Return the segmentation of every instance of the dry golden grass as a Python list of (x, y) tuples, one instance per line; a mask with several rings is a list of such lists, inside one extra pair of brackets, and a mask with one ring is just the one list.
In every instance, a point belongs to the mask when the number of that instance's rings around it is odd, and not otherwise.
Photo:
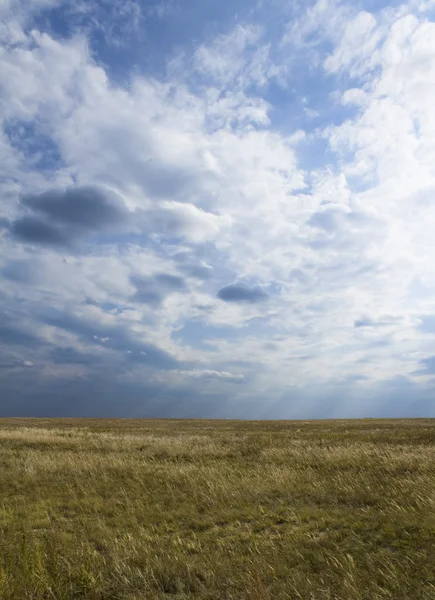
[(380, 421), (258, 422), (151, 420), (16, 420), (0, 420), (0, 599), (161, 599), (262, 600), (288, 599), (315, 600), (435, 599), (435, 420)]

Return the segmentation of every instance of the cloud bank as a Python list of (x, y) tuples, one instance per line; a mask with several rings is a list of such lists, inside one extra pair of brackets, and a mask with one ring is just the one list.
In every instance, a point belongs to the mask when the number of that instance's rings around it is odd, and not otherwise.
[(215, 5), (206, 14), (198, 0), (176, 3), (67, 2), (10, 0), (0, 6), (0, 413), (4, 415), (165, 416), (260, 418), (301, 418), (363, 416), (434, 416), (435, 271), (430, 258), (435, 253), (435, 118), (435, 19), (433, 1), (380, 4), (320, 0), (300, 9), (280, 2), (255, 7), (243, 1)]

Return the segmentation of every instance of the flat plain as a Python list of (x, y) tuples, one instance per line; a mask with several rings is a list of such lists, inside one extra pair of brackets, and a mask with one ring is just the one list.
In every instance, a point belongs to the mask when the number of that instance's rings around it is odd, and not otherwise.
[(0, 598), (6, 600), (44, 599), (128, 600), (149, 599), (270, 600), (280, 599), (319, 600), (435, 600), (435, 420), (379, 420), (275, 421), (0, 419)]

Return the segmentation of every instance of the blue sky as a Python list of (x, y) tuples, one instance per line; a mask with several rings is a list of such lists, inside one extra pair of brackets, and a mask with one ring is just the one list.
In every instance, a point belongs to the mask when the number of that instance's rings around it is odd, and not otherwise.
[(5, 0), (0, 7), (0, 415), (273, 418), (378, 417), (435, 416), (435, 119), (435, 1), (383, 2), (296, 2), (109, 1)]

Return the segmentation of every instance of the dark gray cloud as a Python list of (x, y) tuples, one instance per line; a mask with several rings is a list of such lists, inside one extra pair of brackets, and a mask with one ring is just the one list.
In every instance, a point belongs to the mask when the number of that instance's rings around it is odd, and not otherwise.
[(18, 283), (29, 284), (33, 283), (37, 284), (40, 280), (40, 266), (36, 260), (12, 260), (7, 263), (1, 271), (1, 275), (6, 279)]
[(23, 368), (23, 367), (27, 368), (33, 365), (32, 364), (31, 362), (11, 359), (4, 359), (0, 358), (0, 371), (4, 370), (8, 371), (12, 369)]
[(101, 358), (88, 352), (81, 352), (70, 346), (65, 347), (55, 347), (50, 350), (47, 357), (50, 361), (56, 364), (66, 364), (83, 365), (87, 366), (92, 365), (101, 361)]
[(117, 225), (128, 220), (129, 213), (122, 199), (116, 193), (96, 187), (86, 186), (78, 186), (60, 190), (52, 190), (36, 195), (28, 195), (23, 198), (21, 203), (33, 211), (40, 213), (53, 220), (63, 224), (69, 224), (88, 229), (100, 229), (112, 225)]
[(11, 321), (11, 317), (0, 312), (0, 343), (8, 345), (6, 347), (17, 346), (34, 347), (42, 344), (40, 338), (29, 332), (19, 325)]
[(16, 369), (0, 379), (0, 416), (67, 417), (92, 417), (203, 418), (208, 417), (221, 418), (231, 414), (231, 401), (228, 397), (228, 389), (220, 393), (208, 393), (206, 398), (196, 391), (204, 384), (195, 380), (184, 386), (174, 386), (148, 381), (146, 376), (141, 382), (131, 382), (118, 379), (119, 373), (109, 371), (103, 374), (99, 372), (88, 377), (78, 378), (73, 376), (57, 377), (53, 380), (41, 377), (35, 369), (20, 370)]
[(133, 297), (134, 301), (157, 307), (161, 304), (165, 297), (171, 293), (185, 290), (186, 286), (183, 278), (171, 274), (159, 273), (150, 277), (136, 276), (131, 276), (130, 281), (135, 286), (136, 291)]
[(242, 284), (231, 284), (220, 289), (217, 295), (218, 298), (226, 302), (243, 303), (258, 303), (264, 301), (269, 297), (267, 293), (259, 287), (252, 287)]
[(80, 378), (67, 376), (49, 380), (39, 374), (37, 369), (14, 369), (0, 377), (0, 416), (71, 417), (225, 418), (244, 419), (308, 419), (312, 418), (409, 417), (430, 417), (435, 416), (434, 387), (412, 383), (404, 378), (382, 382), (378, 385), (359, 389), (354, 380), (343, 385), (314, 385), (303, 390), (297, 388), (287, 391), (270, 404), (253, 393), (248, 409), (244, 402), (234, 402), (226, 387), (215, 393), (205, 393), (203, 380), (190, 380), (187, 386), (171, 386), (161, 382), (144, 381), (134, 382), (119, 380), (117, 371), (95, 372), (89, 377)]
[(13, 222), (10, 227), (10, 231), (15, 238), (21, 241), (33, 244), (40, 244), (52, 246), (68, 246), (72, 236), (53, 225), (33, 216), (26, 215)]
[[(128, 210), (121, 196), (110, 190), (95, 186), (76, 186), (65, 189), (53, 189), (40, 194), (29, 194), (22, 197), (19, 206), (21, 213), (13, 220), (2, 218), (0, 226), (6, 229), (19, 241), (34, 244), (73, 248), (77, 241), (87, 237), (126, 234), (141, 236), (141, 244), (146, 239), (155, 237), (184, 238), (197, 243), (206, 238), (208, 232), (214, 233), (213, 216), (181, 203), (170, 203), (150, 207), (132, 212)], [(206, 278), (206, 270), (192, 265), (192, 275)]]
[(118, 230), (130, 222), (130, 214), (123, 201), (117, 194), (101, 188), (76, 186), (67, 189), (51, 190), (40, 194), (28, 195), (22, 198), (20, 206), (28, 212), (7, 225), (13, 237), (23, 242), (45, 245), (63, 247), (69, 246), (82, 237), (91, 233), (105, 233)]
[(167, 369), (182, 368), (182, 364), (170, 354), (151, 343), (143, 342), (126, 327), (122, 325), (104, 325), (79, 318), (72, 314), (51, 309), (36, 315), (47, 324), (68, 331), (76, 335), (83, 343), (88, 344), (92, 343), (97, 344), (107, 349), (113, 350), (123, 354), (127, 360), (141, 363), (161, 369)]

